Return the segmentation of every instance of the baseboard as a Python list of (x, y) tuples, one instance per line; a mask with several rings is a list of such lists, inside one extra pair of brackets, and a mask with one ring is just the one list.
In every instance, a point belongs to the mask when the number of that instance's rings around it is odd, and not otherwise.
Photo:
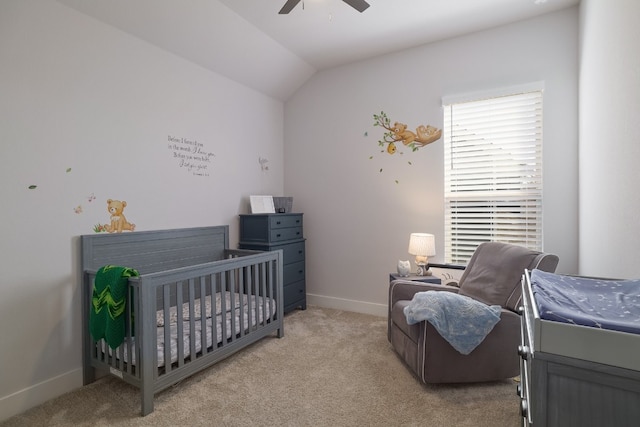
[(7, 396), (0, 398), (0, 422), (43, 403), (49, 400), (76, 389), (82, 386), (83, 380), (83, 376), (82, 369), (80, 368), (31, 386)]
[(386, 304), (379, 304), (354, 300), (310, 294), (306, 295), (308, 304), (322, 307), (354, 312), (384, 317), (387, 317), (388, 313), (388, 309)]

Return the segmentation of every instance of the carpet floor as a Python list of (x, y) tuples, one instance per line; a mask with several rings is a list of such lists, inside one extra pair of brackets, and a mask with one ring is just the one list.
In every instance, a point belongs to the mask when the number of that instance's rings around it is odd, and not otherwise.
[(465, 385), (422, 385), (408, 370), (391, 348), (386, 338), (387, 318), (311, 306), (306, 310), (295, 311), (285, 316), (284, 338), (270, 336), (203, 371), (156, 395), (154, 412), (145, 417), (140, 416), (140, 397), (137, 389), (113, 377), (107, 377), (54, 399), (0, 423), (1, 427), (40, 426), (391, 426), (516, 426), (520, 424), (518, 399), (513, 381)]

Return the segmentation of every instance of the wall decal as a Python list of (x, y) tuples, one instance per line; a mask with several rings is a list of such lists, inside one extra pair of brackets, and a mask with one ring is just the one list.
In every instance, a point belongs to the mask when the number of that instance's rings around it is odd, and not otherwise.
[(212, 152), (208, 151), (203, 143), (196, 140), (183, 137), (179, 137), (168, 135), (168, 148), (172, 154), (172, 157), (176, 160), (179, 167), (183, 168), (194, 176), (206, 177), (210, 176), (210, 171), (211, 159), (216, 155)]
[[(402, 147), (409, 147), (413, 153), (421, 148), (437, 140), (441, 137), (441, 130), (429, 125), (421, 125), (417, 127), (415, 132), (408, 130), (407, 124), (396, 122), (392, 125), (390, 120), (383, 110), (378, 114), (373, 114), (374, 122), (374, 126), (383, 127), (385, 131), (382, 139), (378, 140), (378, 146), (381, 147), (380, 153), (387, 155), (403, 155)], [(412, 161), (407, 161), (408, 166), (412, 165)], [(364, 132), (364, 136), (368, 137), (368, 132)], [(379, 168), (379, 172), (383, 173), (383, 168)], [(400, 181), (396, 179), (394, 181), (397, 185)], [(375, 156), (370, 156), (369, 159), (373, 160)]]
[[(77, 214), (81, 214), (83, 212), (83, 208), (82, 205), (79, 205), (74, 208), (74, 212)], [(86, 197), (87, 200), (90, 204), (93, 200), (97, 199), (96, 198), (93, 192), (90, 195)]]
[(135, 227), (135, 224), (129, 223), (123, 213), (124, 209), (127, 205), (126, 201), (122, 201), (109, 199), (107, 201), (107, 211), (111, 214), (110, 219), (111, 220), (110, 224), (98, 225), (94, 226), (94, 231), (99, 232), (105, 231), (111, 233), (115, 232), (120, 233), (123, 231), (134, 231)]
[(265, 172), (269, 170), (269, 168), (267, 164), (268, 163), (268, 159), (260, 157), (258, 159), (261, 169), (262, 172)]
[(390, 120), (382, 110), (381, 113), (373, 115), (375, 121), (373, 125), (382, 127), (386, 130), (382, 139), (378, 141), (379, 145), (384, 148), (386, 144), (386, 152), (392, 155), (398, 151), (398, 142), (409, 148), (414, 152), (427, 145), (441, 138), (441, 130), (429, 125), (419, 125), (414, 132), (408, 129), (407, 125), (400, 122), (395, 122), (392, 126)]

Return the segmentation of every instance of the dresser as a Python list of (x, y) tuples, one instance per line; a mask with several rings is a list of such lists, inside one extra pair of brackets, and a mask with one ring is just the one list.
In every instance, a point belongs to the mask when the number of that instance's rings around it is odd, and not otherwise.
[(568, 427), (635, 426), (640, 425), (640, 363), (638, 357), (640, 353), (640, 335), (632, 334), (542, 319), (540, 315), (536, 295), (532, 290), (530, 272), (526, 271), (522, 278), (521, 341), (519, 348), (521, 381), (516, 390), (520, 398), (520, 408), (524, 426), (547, 427)]
[(305, 262), (305, 239), (303, 233), (303, 213), (279, 213), (277, 214), (260, 214), (240, 215), (240, 237), (239, 248), (266, 251), (283, 250), (283, 274), (284, 308), (285, 314), (297, 308), (306, 309)]

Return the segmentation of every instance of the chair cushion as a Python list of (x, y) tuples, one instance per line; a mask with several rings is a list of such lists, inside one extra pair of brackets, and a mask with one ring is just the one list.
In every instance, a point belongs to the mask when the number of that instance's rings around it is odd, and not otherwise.
[(476, 250), (460, 282), (460, 295), (465, 295), (490, 305), (499, 305), (515, 312), (521, 298), (521, 278), (524, 270), (534, 265), (540, 253), (520, 246), (496, 242), (488, 242), (480, 245)]

